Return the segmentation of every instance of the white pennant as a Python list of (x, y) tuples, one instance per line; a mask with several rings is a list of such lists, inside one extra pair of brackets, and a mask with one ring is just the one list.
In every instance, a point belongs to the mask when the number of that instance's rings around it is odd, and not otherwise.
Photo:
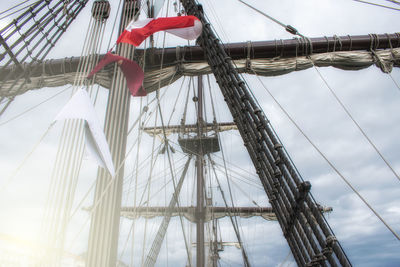
[(115, 175), (115, 171), (110, 152), (106, 139), (96, 115), (95, 111), (88, 94), (85, 89), (78, 89), (77, 91), (57, 115), (54, 121), (57, 121), (67, 119), (81, 119), (85, 120), (85, 141), (87, 150), (98, 165), (108, 170), (113, 178)]

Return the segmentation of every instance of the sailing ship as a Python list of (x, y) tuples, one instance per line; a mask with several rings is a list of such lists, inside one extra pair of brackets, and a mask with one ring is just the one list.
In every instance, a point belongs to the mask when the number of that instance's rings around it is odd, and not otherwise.
[[(277, 20), (278, 25), (238, 1), (200, 1), (201, 7), (192, 1), (124, 1), (119, 3), (78, 1), (23, 1), (2, 20), (1, 104), (2, 166), (5, 170), (1, 180), (2, 229), (2, 266), (138, 266), (273, 266), (278, 265), (321, 266), (395, 266), (400, 262), (396, 234), (398, 218), (398, 134), (399, 74), (400, 36), (396, 31), (397, 1), (384, 1), (391, 9), (342, 0), (336, 14), (332, 10), (337, 3), (306, 2), (298, 6), (290, 1), (279, 3), (251, 3)], [(163, 2), (160, 16), (194, 15), (202, 19), (205, 33), (195, 42), (187, 43), (163, 33), (154, 34), (142, 47), (134, 48), (124, 44), (113, 48), (114, 52), (138, 62), (146, 72), (144, 84), (149, 96), (138, 98), (130, 97), (117, 66), (109, 65), (92, 80), (84, 79), (87, 74), (108, 50), (126, 24), (133, 19), (156, 16), (157, 3)], [(52, 120), (74, 91), (81, 87), (88, 89), (103, 124), (118, 175), (113, 180), (105, 170), (85, 159), (83, 136), (83, 123), (79, 121), (52, 124)], [(237, 84), (230, 80), (224, 82), (224, 75), (231, 76), (239, 71)], [(311, 25), (303, 24), (302, 20), (312, 16), (319, 22)], [(337, 17), (351, 16), (340, 29)], [(366, 32), (365, 22), (372, 17), (374, 22)], [(276, 138), (271, 148), (263, 138)], [(380, 221), (362, 200), (372, 207), (384, 223)], [(26, 241), (40, 232), (41, 236), (34, 242)], [(243, 89), (238, 96), (228, 88)], [(84, 39), (82, 45), (75, 45), (77, 37)], [(275, 169), (268, 156), (281, 168)], [(276, 9), (286, 13), (272, 13)]]

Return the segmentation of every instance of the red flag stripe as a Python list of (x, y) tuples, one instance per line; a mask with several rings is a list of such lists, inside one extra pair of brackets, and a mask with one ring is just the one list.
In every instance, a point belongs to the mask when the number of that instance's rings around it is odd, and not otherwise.
[(135, 62), (126, 58), (108, 52), (100, 61), (89, 74), (86, 78), (90, 78), (96, 73), (109, 64), (117, 61), (125, 77), (127, 84), (132, 96), (143, 96), (147, 95), (146, 91), (144, 90), (142, 86), (144, 78), (144, 73), (140, 66)]
[[(167, 31), (173, 34), (175, 29), (181, 29), (188, 28), (190, 34), (175, 34), (178, 36), (187, 39), (194, 39), (198, 37), (201, 32), (201, 25), (199, 19), (194, 16), (179, 16), (177, 17), (170, 17), (164, 18), (150, 19), (142, 21), (131, 22), (124, 31), (119, 37), (117, 43), (123, 42), (131, 44), (135, 46), (139, 46), (147, 37), (157, 32), (162, 31)], [(195, 27), (200, 28), (200, 30), (191, 31), (190, 27)], [(198, 34), (194, 34), (194, 32), (198, 32)]]

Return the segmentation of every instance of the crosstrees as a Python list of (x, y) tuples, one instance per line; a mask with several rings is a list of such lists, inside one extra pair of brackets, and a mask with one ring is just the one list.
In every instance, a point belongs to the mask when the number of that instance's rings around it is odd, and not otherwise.
[(302, 180), (279, 141), (264, 113), (254, 99), (246, 85), (239, 76), (233, 65), (231, 58), (227, 55), (222, 45), (214, 34), (208, 22), (203, 15), (201, 6), (197, 5), (194, 0), (181, 0), (186, 12), (199, 18), (204, 26), (203, 33), (198, 40), (206, 54), (207, 60), (210, 65), (238, 128), (273, 208), (296, 261), (301, 266), (311, 266), (316, 265), (329, 266), (351, 266), (348, 259), (309, 193), (311, 188), (311, 184)]

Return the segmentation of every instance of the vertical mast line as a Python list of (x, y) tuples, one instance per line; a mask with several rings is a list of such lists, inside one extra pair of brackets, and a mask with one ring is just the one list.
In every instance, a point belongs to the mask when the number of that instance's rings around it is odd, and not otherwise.
[[(177, 202), (179, 216), (183, 235), (188, 259), (189, 267), (193, 266), (191, 261), (190, 254), (189, 250), (190, 250), (189, 246), (187, 243), (186, 234), (184, 228), (184, 226), (182, 216), (182, 212), (181, 214), (180, 209), (179, 198)], [(162, 125), (164, 139), (166, 143), (167, 147), (169, 142), (167, 136), (166, 137), (165, 127), (162, 114), (161, 107), (159, 99), (159, 91), (156, 91), (156, 96), (158, 100), (158, 108)], [(173, 183), (174, 191), (176, 191), (176, 184), (173, 171), (172, 166), (170, 151), (169, 149), (166, 149), (167, 153), (168, 160), (170, 168), (171, 175)], [(165, 37), (164, 40), (165, 42)], [(163, 55), (162, 58), (163, 60)]]
[[(100, 202), (101, 200), (104, 196), (106, 192), (113, 182), (113, 180), (111, 180), (103, 191), (101, 197), (93, 204), (92, 209), (95, 209)], [(136, 144), (135, 142), (128, 151), (122, 163), (116, 169), (118, 172), (123, 165), (130, 153), (133, 149)], [(82, 204), (90, 192), (90, 189), (86, 194), (84, 198), (82, 199), (80, 203)], [(137, 119), (131, 127), (131, 130), (137, 125), (138, 121)], [(78, 211), (79, 205), (78, 206), (74, 212), (72, 213), (71, 218), (72, 218), (74, 214)], [(160, 100), (165, 96), (166, 92), (164, 92), (161, 96)], [(156, 98), (153, 99), (153, 100), (148, 103), (151, 104)], [(154, 108), (154, 111), (157, 107), (158, 108), (157, 104)], [(171, 83), (172, 79), (171, 79), (169, 84)], [(142, 115), (144, 112), (144, 111), (140, 114)]]
[[(152, 152), (151, 155), (149, 175), (147, 181), (148, 186), (147, 191), (148, 192), (147, 197), (147, 207), (149, 207), (149, 202), (151, 183), (152, 171), (153, 171), (155, 163), (158, 158), (159, 153), (156, 154), (156, 157), (153, 162), (154, 152)], [(142, 267), (144, 266), (145, 258), (145, 253), (146, 245), (147, 239), (146, 241), (147, 229), (147, 218), (145, 218), (144, 236), (143, 241), (142, 250), (141, 265)], [(154, 126), (153, 130), (155, 130), (156, 124), (157, 126), (158, 116), (158, 112), (156, 112), (155, 117)], [(153, 136), (152, 145), (152, 151), (154, 151), (155, 143), (156, 139), (156, 135)]]
[[(160, 115), (165, 143), (167, 147), (166, 152), (167, 150), (168, 161), (169, 163), (172, 180), (173, 181), (174, 191), (176, 191), (176, 184), (172, 167), (171, 157), (170, 152), (168, 148), (168, 139), (165, 132), (165, 127), (161, 109), (159, 93), (159, 90), (161, 86), (161, 78), (160, 76), (158, 89), (156, 92), (157, 104)], [(186, 235), (185, 233), (183, 221), (181, 212), (179, 210), (179, 216), (182, 230), (184, 238), (187, 255), (189, 264), (189, 266), (192, 266), (189, 249), (190, 249), (187, 243)], [(164, 32), (163, 44), (162, 49), (161, 59), (160, 70), (162, 70), (163, 66), (164, 53), (165, 45), (165, 40), (166, 32)], [(180, 208), (179, 200), (178, 199), (177, 204), (178, 208)], [(167, 5), (168, 7), (169, 3), (169, 0), (168, 0)], [(168, 15), (168, 8), (167, 10), (167, 17)]]
[[(88, 196), (94, 186), (96, 182), (94, 182), (88, 191), (80, 202), (70, 216), (69, 220), (69, 222), (79, 209), (81, 205), (82, 205), (84, 201)], [(105, 194), (110, 187), (114, 181), (115, 180), (111, 180), (107, 185), (103, 192), (102, 193), (101, 197), (96, 201), (92, 207), (92, 209), (95, 209), (105, 195)], [(136, 143), (132, 145), (132, 146), (127, 153), (126, 156), (123, 161), (124, 162), (136, 144)], [(135, 127), (135, 126), (138, 122), (138, 119), (131, 127), (131, 129)], [(79, 232), (74, 240), (76, 240), (78, 236), (79, 236), (83, 229), (82, 228), (80, 232)], [(121, 167), (122, 167), (123, 163), (119, 166), (118, 165), (117, 172), (118, 172)], [(161, 95), (161, 99), (165, 96), (166, 92), (165, 92)], [(172, 78), (169, 83), (168, 86), (172, 82), (173, 78)], [(90, 220), (88, 219), (85, 223), (85, 225)], [(156, 99), (154, 99), (148, 104), (150, 104)], [(145, 112), (143, 111), (140, 116)], [(156, 105), (154, 109), (158, 107)], [(143, 198), (144, 194), (143, 196), (142, 194), (142, 200)], [(72, 242), (71, 247), (73, 243), (74, 242)]]
[[(166, 152), (167, 150), (167, 155), (170, 168), (171, 175), (173, 183), (174, 191), (176, 191), (176, 184), (173, 171), (172, 169), (172, 165), (170, 152), (168, 148), (168, 139), (166, 135), (164, 122), (162, 114), (159, 95), (159, 91), (161, 84), (161, 78), (160, 76), (159, 83), (159, 88), (156, 92), (157, 104), (160, 115), (160, 116), (165, 143), (167, 147)], [(190, 255), (190, 248), (187, 242), (182, 216), (181, 212), (179, 211), (180, 224), (181, 224), (182, 231), (184, 238), (185, 246), (187, 254), (189, 266), (192, 266)], [(162, 49), (161, 60), (160, 68), (162, 71), (163, 65), (165, 44), (165, 40), (166, 32), (164, 32), (163, 45)], [(180, 208), (179, 200), (178, 199), (177, 204), (178, 208)], [(169, 0), (168, 0), (167, 4), (169, 4)], [(168, 8), (167, 10), (167, 16), (168, 14)]]
[[(241, 249), (244, 263), (245, 266), (250, 266), (249, 260), (240, 236), (239, 228), (237, 219), (235, 216), (235, 222), (231, 217), (231, 222), (237, 237), (238, 241), (241, 245)], [(229, 192), (231, 199), (232, 207), (234, 207), (233, 197), (232, 193), (228, 174), (224, 151), (222, 144), (222, 139), (220, 135), (220, 133), (217, 128), (215, 131), (216, 131), (220, 145), (222, 157), (224, 165), (225, 176), (228, 184)], [(211, 86), (209, 76), (207, 75), (208, 84), (212, 106), (214, 123), (216, 123), (216, 116), (214, 104), (211, 92)], [(212, 161), (210, 155), (208, 155), (209, 157), (210, 163)], [(216, 176), (215, 169), (214, 171), (214, 172)], [(225, 202), (225, 198), (224, 196), (224, 200)], [(218, 183), (219, 185), (219, 180)]]
[[(228, 212), (231, 223), (238, 241), (239, 242), (243, 258), (244, 264), (246, 266), (250, 266), (249, 260), (242, 241), (238, 227), (237, 222), (238, 221), (234, 222), (233, 217), (237, 218), (235, 217), (237, 216), (233, 216), (229, 210), (229, 208), (228, 211)], [(225, 195), (223, 191), (216, 172), (214, 163), (210, 155), (208, 155), (214, 174), (215, 177), (226, 207), (228, 208), (228, 203), (227, 202)], [(225, 171), (226, 173), (226, 168)]]
[[(70, 180), (67, 184), (67, 179), (63, 179), (63, 183), (55, 183), (58, 189), (48, 191), (53, 193), (53, 197), (49, 194), (48, 201), (56, 195), (56, 200), (53, 205), (49, 206), (44, 218), (49, 218), (51, 224), (46, 230), (49, 241), (53, 244), (52, 246), (58, 246), (58, 255), (56, 255), (54, 259), (50, 259), (54, 263), (59, 261), (63, 251), (63, 242), (66, 231), (67, 223), (68, 222), (67, 218), (70, 211), (76, 186), (77, 178), (77, 174), (81, 164), (81, 156), (83, 152), (83, 142), (78, 143), (77, 147), (73, 148), (72, 149), (76, 152), (68, 153), (72, 158), (67, 159), (59, 153), (64, 154), (72, 148), (66, 145), (67, 140), (76, 140), (75, 137), (77, 137), (76, 126), (80, 123), (75, 123), (67, 122), (67, 124), (64, 124), (63, 135), (66, 138), (62, 138), (60, 144), (57, 156), (59, 164), (57, 166), (57, 161), (52, 175), (51, 184), (55, 182), (54, 175), (59, 172), (58, 178), (61, 179), (66, 176), (70, 177)], [(102, 30), (101, 25), (97, 25), (97, 29), (93, 28), (91, 32), (96, 32), (100, 33), (104, 31), (104, 26)], [(65, 130), (68, 123), (72, 126), (69, 131)], [(91, 46), (85, 39), (87, 47)], [(65, 159), (64, 163), (60, 163), (63, 157)], [(70, 165), (70, 168), (66, 168), (65, 164)], [(51, 212), (52, 206), (55, 210), (55, 212)], [(92, 19), (91, 17), (89, 24), (89, 30)], [(76, 78), (74, 82), (78, 82)], [(64, 164), (64, 168), (60, 166)], [(79, 65), (82, 66), (82, 61)]]
[[(118, 238), (119, 223), (119, 211), (121, 203), (121, 199), (123, 171), (122, 165), (115, 179), (116, 183), (109, 183), (113, 187), (109, 188), (107, 184), (110, 178), (104, 169), (99, 168), (95, 193), (95, 202), (100, 199), (102, 200), (92, 214), (92, 221), (89, 236), (89, 242), (86, 266), (97, 267), (115, 265), (117, 260)], [(122, 160), (125, 156), (126, 133), (128, 118), (128, 114), (124, 111), (128, 110), (130, 101), (129, 94), (126, 89), (123, 77), (115, 65), (112, 88), (109, 93), (108, 103), (105, 122), (105, 134), (110, 146), (111, 154), (114, 162), (117, 166), (121, 165)], [(135, 16), (137, 10), (133, 8), (133, 1), (125, 1), (121, 17), (121, 23), (119, 32), (121, 32), (129, 20)], [(131, 48), (126, 45), (118, 45), (117, 50), (119, 55), (130, 58)], [(103, 194), (105, 188), (112, 190), (106, 190), (108, 194)]]

